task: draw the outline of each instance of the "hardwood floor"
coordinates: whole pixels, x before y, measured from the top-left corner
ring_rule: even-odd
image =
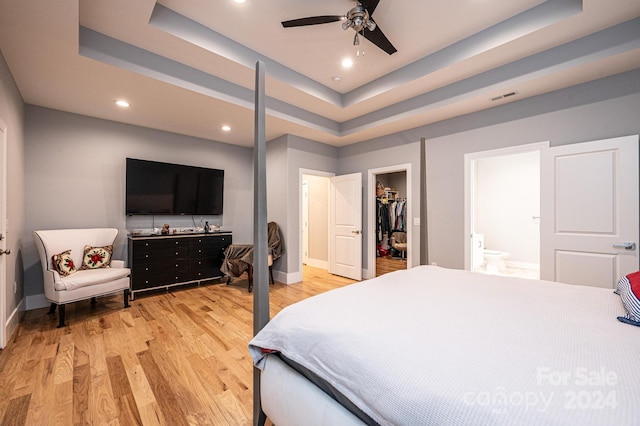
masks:
[[[385,256],[381,257],[376,257],[376,277],[394,271],[403,269],[407,269],[407,264],[406,260],[395,258],[391,256]]]
[[[122,307],[121,295],[100,299],[93,309],[88,301],[67,306],[67,327],[56,329],[57,321],[43,309],[26,312],[18,329],[5,349],[0,351],[0,417],[3,425],[72,425],[80,424],[103,425],[247,425],[252,423],[252,363],[246,347],[252,335],[252,294],[247,292],[247,279],[242,277],[229,284],[213,284],[138,295],[128,310]],[[329,275],[326,271],[305,266],[303,282],[291,285],[275,284],[270,287],[271,312],[272,316],[288,305],[313,295],[352,283],[349,279]]]

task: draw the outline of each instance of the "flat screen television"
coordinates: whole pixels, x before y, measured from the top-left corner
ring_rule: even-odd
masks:
[[[223,211],[224,170],[215,169],[127,158],[126,163],[126,215],[221,215]]]

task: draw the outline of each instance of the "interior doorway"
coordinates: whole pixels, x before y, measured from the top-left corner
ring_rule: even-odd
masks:
[[[367,202],[368,206],[368,231],[367,249],[368,261],[367,278],[374,278],[382,273],[400,269],[408,269],[412,267],[412,226],[411,177],[411,163],[374,169],[368,171],[369,178]],[[389,226],[380,226],[380,209],[389,209],[395,212],[389,216]],[[391,238],[397,236],[404,239],[404,245],[398,244],[394,249]]]
[[[301,196],[300,211],[300,245],[301,251],[300,256],[301,262],[300,269],[304,275],[304,269],[301,265],[306,265],[324,270],[328,270],[329,255],[328,251],[329,235],[329,188],[330,178],[335,174],[312,170],[300,169],[300,192]]]
[[[466,234],[469,238],[465,245],[465,266],[467,270],[495,275],[508,275],[536,279],[540,278],[540,166],[541,150],[547,147],[547,143],[541,143],[480,152],[465,155],[465,198]]]

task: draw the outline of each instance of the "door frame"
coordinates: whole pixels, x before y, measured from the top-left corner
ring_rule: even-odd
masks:
[[[335,173],[303,168],[299,168],[299,175],[298,189],[299,201],[299,223],[298,235],[299,239],[299,260],[298,269],[300,272],[300,278],[303,279],[303,259],[304,255],[303,248],[304,250],[303,231],[303,203],[304,199],[303,192],[303,175],[311,175],[330,178],[336,175]]]
[[[540,142],[513,146],[470,153],[464,154],[464,235],[464,256],[465,270],[472,270],[472,225],[475,219],[473,210],[476,201],[474,196],[475,174],[474,164],[476,160],[499,157],[538,151],[542,154],[542,151],[549,148],[549,141]]]
[[[376,274],[376,250],[375,237],[376,219],[375,215],[376,211],[376,198],[374,189],[376,188],[377,175],[399,172],[406,172],[406,197],[407,201],[406,212],[406,226],[408,254],[406,257],[407,269],[412,268],[412,260],[414,253],[412,242],[412,228],[413,224],[411,184],[412,180],[411,163],[401,164],[378,168],[368,170],[368,187],[367,196],[368,216],[367,227],[368,231],[366,240],[368,265],[365,278],[375,278]]]
[[[1,169],[0,180],[0,232],[4,238],[0,242],[0,249],[6,249],[7,241],[7,237],[6,233],[7,227],[7,142],[7,125],[0,117],[0,129],[2,133],[0,136],[0,165]],[[0,261],[0,298],[0,349],[5,347],[7,342],[7,327],[8,323],[7,312],[7,287],[6,283],[7,257],[6,255]]]

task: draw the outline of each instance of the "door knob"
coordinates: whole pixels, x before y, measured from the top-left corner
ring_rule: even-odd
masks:
[[[636,248],[636,243],[634,242],[625,242],[623,243],[617,244],[613,244],[613,247],[616,248],[623,248],[627,250],[635,250]]]
[[[355,234],[360,234],[361,231],[359,230],[353,230],[355,231],[350,231]]]
[[[0,249],[0,255],[4,255],[4,254],[8,255],[11,254],[11,250],[10,249],[8,250],[4,250]]]

